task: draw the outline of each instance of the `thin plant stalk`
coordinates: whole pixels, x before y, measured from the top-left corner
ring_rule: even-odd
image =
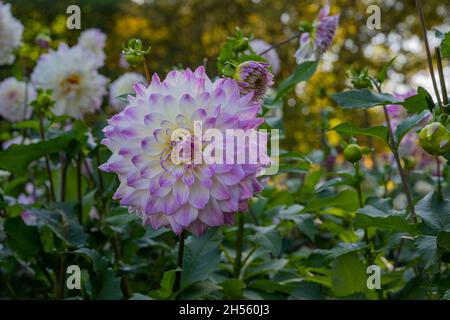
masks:
[[[122,254],[118,238],[117,239],[117,234],[114,232],[112,236],[112,243],[115,254],[115,265],[116,269],[120,269],[120,262],[122,259]],[[124,275],[122,278],[122,287],[124,294],[125,298],[128,299],[133,295],[127,276]]]
[[[359,207],[362,208],[364,207],[363,196],[362,198],[361,179],[362,176],[360,170],[360,166],[358,162],[356,162],[355,164],[354,162],[355,175],[356,181],[355,186],[357,193],[358,197]],[[364,228],[364,240],[368,246],[370,244],[368,234],[367,228]]]
[[[69,162],[67,158],[65,158],[61,169],[61,182],[60,197],[60,201],[63,202],[65,201],[66,185],[67,176],[67,172],[69,167],[70,161]]]
[[[256,54],[261,56],[270,51],[280,46],[290,42],[291,41],[295,39],[300,37],[301,35],[301,33],[298,33],[284,40],[273,45],[261,52]]]
[[[242,266],[242,255],[244,239],[245,226],[244,225],[244,217],[242,213],[238,213],[238,231],[236,243],[236,255],[234,267],[234,277],[239,279],[240,275]]]
[[[439,106],[442,106],[440,95],[438,89],[436,80],[432,61],[431,52],[427,36],[427,32],[424,15],[423,10],[423,8],[420,0],[415,0],[416,6],[419,14],[420,22],[423,34],[426,52],[427,57],[427,61],[430,73],[432,79],[433,87]]]
[[[148,63],[145,55],[143,58],[143,61],[144,69],[146,77],[147,85],[150,85],[151,81],[151,78],[149,70]]]
[[[77,186],[78,206],[78,217],[81,225],[83,223],[82,218],[83,220],[83,213],[82,215],[83,210],[82,193],[82,185],[81,172],[82,166],[81,155],[79,154],[77,158]]]
[[[441,51],[439,47],[435,47],[435,51],[437,63],[437,68],[440,81],[442,95],[443,99],[443,103],[446,105],[449,103],[448,98],[445,80],[443,71]]]
[[[177,265],[177,269],[175,277],[174,286],[174,292],[176,292],[180,290],[181,286],[181,278],[183,265],[183,261],[185,242],[185,230],[183,230],[180,235],[179,238],[178,244]]]
[[[50,186],[49,195],[50,193],[50,202],[54,202],[56,198],[55,196],[55,192],[53,180],[48,155],[43,156],[45,159],[46,169],[49,180]],[[39,124],[40,136],[42,141],[45,141],[45,134],[43,120],[44,116],[42,112],[40,112],[39,117]]]
[[[59,300],[64,298],[64,279],[65,271],[64,273],[65,265],[65,257],[64,253],[60,253],[59,255],[58,253],[58,267],[59,265],[58,281],[56,282],[57,288],[56,293],[57,291],[57,295],[56,298]]]
[[[408,180],[402,165],[395,143],[394,133],[392,127],[389,115],[387,109],[385,105],[383,105],[383,109],[390,137],[390,141],[389,145],[392,153],[396,162],[399,173],[404,191],[406,196],[409,210],[412,218],[414,222],[417,222],[417,219],[411,191]]]
[[[437,173],[437,190],[440,197],[442,197],[442,187],[441,176],[441,172],[440,161],[439,156],[436,156]]]

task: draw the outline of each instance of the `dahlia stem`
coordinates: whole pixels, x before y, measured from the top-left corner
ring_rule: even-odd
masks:
[[[271,46],[265,50],[257,54],[261,56],[270,51],[280,46],[290,42],[291,41],[295,39],[300,37],[302,33],[298,33],[286,39]]]
[[[116,269],[120,269],[120,262],[122,259],[122,254],[121,249],[118,238],[117,239],[117,234],[114,232],[112,236],[112,243],[115,254],[115,267]],[[122,284],[121,282],[122,290],[126,299],[128,299],[132,296],[132,292],[128,279],[126,275],[125,274],[122,278]]]
[[[449,103],[448,98],[445,80],[443,71],[441,51],[439,47],[435,47],[435,51],[437,63],[437,68],[440,81],[441,88],[441,92],[443,97],[443,102],[445,106]]]
[[[417,222],[413,200],[408,180],[404,171],[397,149],[393,131],[389,115],[387,109],[385,105],[383,105],[383,109],[385,116],[388,129],[389,130],[390,140],[389,146],[394,156],[402,183],[403,188],[406,196],[409,210],[412,218],[414,222]]]
[[[415,2],[419,15],[421,25],[424,38],[425,47],[427,56],[427,61],[430,73],[432,80],[433,86],[437,100],[438,100],[438,105],[442,107],[440,96],[438,89],[433,66],[430,48],[427,36],[427,33],[425,21],[423,10],[423,8],[420,0],[416,0]]]
[[[50,202],[54,202],[56,198],[55,195],[54,187],[50,165],[48,155],[43,156],[45,159],[46,169],[49,180],[50,186],[49,190],[50,198]],[[44,116],[42,112],[40,112],[39,115],[39,124],[40,136],[42,141],[45,141],[45,136],[43,120]]]
[[[66,181],[67,179],[67,171],[69,167],[70,162],[68,160],[66,156],[63,161],[63,164],[61,170],[61,182],[60,197],[60,201],[63,202],[65,201]]]
[[[95,153],[97,165],[97,170],[99,186],[99,191],[102,196],[104,190],[104,186],[102,174],[100,168],[99,170],[100,164],[100,159],[99,150],[100,149],[96,148],[96,153]]]
[[[235,278],[239,278],[240,276],[242,264],[242,255],[244,239],[244,233],[245,229],[244,222],[244,216],[242,213],[238,213],[238,231],[236,243],[236,254],[234,268],[234,276]]]
[[[56,282],[57,288],[56,293],[57,291],[57,297],[55,297],[59,300],[64,298],[64,262],[64,252],[58,254],[58,264],[59,270],[58,277],[58,281]]]
[[[151,78],[148,65],[147,60],[145,55],[143,58],[143,63],[146,77],[147,85],[149,86],[151,82]]]
[[[361,187],[361,178],[362,176],[360,172],[360,166],[358,162],[356,162],[355,164],[354,162],[355,175],[355,179],[356,179],[355,183],[355,187],[357,192],[359,205],[360,208],[363,208],[364,206]],[[370,244],[367,228],[364,228],[364,240],[369,247]],[[367,258],[366,256],[368,264],[370,264],[371,256],[370,258],[370,253],[368,250]],[[367,249],[370,250],[370,248]]]
[[[174,284],[174,290],[172,291],[176,292],[180,290],[181,286],[181,279],[183,264],[183,260],[185,241],[185,230],[183,230],[180,235],[179,238],[178,248],[177,261],[177,269],[180,269],[176,272]]]
[[[81,158],[81,154],[78,154],[77,159],[77,188],[78,204],[79,208],[78,209],[78,217],[81,225],[82,223],[83,225],[82,217],[83,219],[83,213],[82,215],[83,210],[82,195],[82,188],[81,173],[82,163]]]
[[[441,172],[439,156],[436,156],[435,159],[436,159],[437,169],[437,190],[440,197],[442,197],[442,187],[441,176]]]

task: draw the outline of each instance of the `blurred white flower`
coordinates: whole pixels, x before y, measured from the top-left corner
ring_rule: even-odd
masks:
[[[105,58],[106,56],[104,51],[107,35],[95,27],[91,29],[88,29],[82,32],[78,40],[78,44],[83,48],[92,52],[96,57],[98,61],[98,68],[104,65]]]
[[[20,21],[13,17],[11,13],[11,4],[5,4],[0,0],[0,65],[8,65],[13,63],[16,57],[13,55],[13,51],[20,46],[22,38],[23,26]]]
[[[272,69],[272,72],[275,76],[280,70],[280,60],[278,55],[275,49],[272,49],[261,56],[267,60],[270,65]],[[263,52],[271,47],[271,45],[263,40],[258,39],[254,39],[256,40],[253,40],[249,43],[254,52],[258,54],[262,52]]]
[[[140,83],[146,83],[145,78],[140,74],[132,72],[125,73],[111,84],[110,91],[110,95],[109,100],[111,105],[119,112],[123,110],[128,103],[120,100],[117,97],[124,94],[133,93],[134,91],[133,87],[135,83],[139,82]]]
[[[14,122],[22,121],[28,119],[31,115],[32,109],[28,104],[36,98],[36,92],[32,86],[16,79],[11,76],[0,83],[0,115],[9,121]]]
[[[36,88],[52,89],[52,96],[56,103],[53,109],[53,113],[59,116],[64,114],[72,116],[76,118],[81,118],[86,113],[90,113],[94,112],[100,108],[103,96],[106,94],[106,86],[108,79],[97,72],[98,60],[94,54],[80,46],[75,46],[70,48],[65,44],[61,44],[56,51],[52,50],[48,53],[41,56],[36,67],[31,76],[32,82]]]

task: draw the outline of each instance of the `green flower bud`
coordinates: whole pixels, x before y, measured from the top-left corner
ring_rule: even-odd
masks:
[[[419,143],[424,150],[428,153],[432,155],[442,155],[450,151],[450,133],[441,123],[437,122],[433,122],[422,129],[419,134]]]
[[[346,160],[352,163],[355,163],[361,160],[363,153],[359,145],[355,144],[349,144],[344,150],[344,156]]]
[[[39,89],[38,90],[38,95],[36,99],[32,104],[39,112],[47,112],[54,105],[55,101],[52,99],[51,90],[43,91],[45,90]]]
[[[414,169],[417,164],[417,160],[413,157],[409,156],[410,157],[406,157],[402,160],[404,160],[404,165],[405,169],[410,170]]]
[[[141,64],[143,60],[143,55],[142,55],[138,53],[130,52],[126,54],[125,55],[125,59],[130,65],[135,66]]]

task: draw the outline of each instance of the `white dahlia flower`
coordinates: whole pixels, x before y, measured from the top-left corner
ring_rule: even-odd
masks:
[[[106,86],[108,79],[98,73],[97,68],[97,61],[93,53],[79,46],[75,46],[70,48],[65,44],[61,44],[57,51],[52,50],[48,53],[41,56],[36,67],[31,76],[31,79],[36,88],[51,89],[53,98],[56,102],[53,111],[56,115],[61,115],[66,114],[80,119],[86,113],[90,113],[94,112],[100,108],[103,96],[106,94]]]
[[[21,43],[23,30],[23,26],[20,21],[13,17],[11,13],[11,4],[6,4],[0,1],[0,65],[8,65],[14,63],[15,57],[13,54],[14,50],[19,47]]]
[[[95,28],[91,28],[93,29],[88,29],[82,32],[78,40],[78,45],[85,49],[90,51],[94,54],[96,58],[98,63],[98,67],[103,67],[106,56],[104,50],[106,42],[107,37],[105,33]]]
[[[31,116],[32,110],[28,103],[36,99],[36,92],[32,86],[16,79],[17,78],[10,77],[0,83],[0,115],[7,120],[13,122],[17,122],[25,120]]]
[[[110,90],[110,95],[109,100],[111,105],[118,111],[122,111],[125,107],[127,103],[117,98],[119,96],[133,92],[133,88],[134,84],[138,83],[146,83],[145,78],[141,74],[132,72],[125,73],[115,81],[111,83]]]
[[[128,96],[129,105],[122,111],[108,120],[108,125],[104,130],[106,138],[101,142],[112,151],[112,155],[106,163],[101,166],[101,170],[117,173],[120,185],[114,196],[124,206],[137,213],[143,220],[144,224],[149,224],[156,229],[166,225],[178,234],[185,229],[197,235],[201,234],[209,227],[233,223],[236,212],[247,210],[247,200],[263,188],[256,178],[262,166],[261,161],[227,161],[225,165],[220,162],[194,161],[199,153],[204,157],[210,139],[206,138],[207,128],[228,136],[226,129],[240,129],[245,130],[256,129],[264,120],[256,117],[261,107],[253,98],[253,92],[244,96],[240,95],[238,83],[230,78],[211,81],[205,73],[203,67],[199,67],[194,72],[188,69],[183,71],[171,71],[162,83],[155,73],[148,89],[139,83],[134,86],[136,97]],[[177,161],[180,149],[190,149],[189,157],[183,157],[184,161]],[[227,142],[223,144],[214,139],[214,147],[219,149],[228,151]],[[250,143],[241,145],[242,149],[236,143],[237,153],[247,150]],[[173,133],[183,130],[185,134],[183,139],[174,138]],[[195,135],[201,125],[203,134]],[[264,146],[252,155],[259,155]],[[235,147],[233,143],[232,153]]]

